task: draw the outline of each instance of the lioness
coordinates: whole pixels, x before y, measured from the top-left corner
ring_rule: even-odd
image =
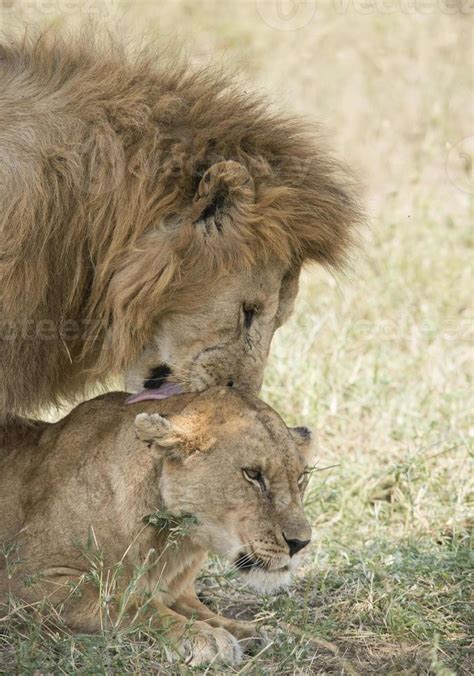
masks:
[[[149,401],[127,406],[124,393],[111,393],[83,403],[59,423],[12,429],[0,453],[0,540],[7,555],[0,571],[0,601],[6,602],[10,593],[33,605],[45,596],[60,606],[64,620],[74,630],[94,633],[103,627],[132,624],[137,618],[163,629],[181,654],[194,665],[217,658],[235,665],[242,655],[239,643],[256,636],[255,624],[239,622],[215,615],[197,599],[193,583],[210,550],[230,559],[255,587],[267,590],[286,584],[300,552],[310,541],[311,529],[303,513],[302,496],[307,480],[306,466],[311,436],[306,428],[287,428],[277,413],[260,401],[223,386],[202,393],[177,396],[163,402]],[[171,538],[180,517],[190,521],[178,539]],[[190,618],[195,618],[190,631],[186,631]]]
[[[361,213],[350,176],[298,119],[275,114],[266,103],[245,92],[241,85],[209,69],[199,70],[150,50],[128,58],[125,48],[90,34],[59,36],[50,26],[45,33],[0,41],[0,419],[32,414],[64,398],[73,399],[113,376],[125,376],[129,390],[153,389],[158,398],[182,391],[201,391],[214,384],[231,384],[257,393],[274,330],[289,318],[302,264],[313,261],[336,266],[343,261]]]

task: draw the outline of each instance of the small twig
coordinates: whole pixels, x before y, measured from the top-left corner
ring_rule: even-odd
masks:
[[[255,655],[237,672],[237,676],[246,672],[252,664],[254,664],[258,658],[262,656],[262,654],[266,652],[268,649],[274,645],[274,641],[272,641],[267,644]]]

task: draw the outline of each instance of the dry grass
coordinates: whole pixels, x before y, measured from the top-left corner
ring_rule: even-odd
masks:
[[[241,612],[256,608],[269,624],[282,629],[268,650],[246,663],[240,673],[357,673],[468,674],[474,671],[469,641],[469,587],[473,569],[469,521],[472,516],[472,340],[472,268],[471,264],[472,144],[472,10],[466,3],[307,2],[299,11],[308,12],[306,24],[295,30],[302,13],[286,21],[278,18],[278,2],[150,1],[102,3],[101,19],[118,18],[128,30],[169,38],[177,32],[195,59],[221,58],[240,67],[256,87],[264,88],[277,104],[319,119],[327,127],[337,148],[356,168],[365,181],[372,216],[364,248],[348,277],[335,277],[315,269],[306,273],[294,319],[276,336],[263,396],[281,411],[289,422],[312,425],[319,433],[320,466],[338,465],[315,475],[307,500],[316,538],[302,575],[289,595],[256,599],[216,562],[203,580],[203,593],[221,608]],[[0,672],[13,673],[170,673],[160,658],[159,639],[125,635],[70,639],[18,621],[0,641]],[[40,3],[15,15],[29,20],[74,21],[84,19],[86,3],[72,2],[70,15],[60,11],[61,3]],[[17,20],[11,9],[3,11],[3,20],[11,24]],[[41,4],[53,9],[45,18]]]

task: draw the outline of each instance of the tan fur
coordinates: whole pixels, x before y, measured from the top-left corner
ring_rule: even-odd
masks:
[[[239,304],[218,338],[207,335],[218,316],[216,311],[201,312],[202,305],[220,299],[228,284],[238,291],[246,285],[252,289],[246,298],[241,291],[238,303],[250,302],[275,274],[272,305],[297,292],[295,283],[288,292],[286,279],[297,279],[301,264],[308,260],[337,266],[343,259],[360,214],[347,174],[299,120],[272,114],[265,103],[251,96],[231,80],[211,70],[195,70],[182,60],[170,59],[149,50],[133,59],[109,39],[89,33],[60,37],[51,30],[41,35],[0,42],[0,413],[21,414],[81,393],[84,387],[132,369],[136,378],[151,361],[154,366],[163,361],[162,342],[174,345],[183,332],[171,323],[176,314],[179,327],[190,317],[187,344],[176,349],[176,378],[186,375],[198,350],[233,343],[225,366],[216,375],[209,364],[206,385],[232,379],[243,387],[258,390],[270,339],[232,341],[238,319]],[[202,389],[203,370],[184,384],[191,390]],[[272,316],[268,331],[270,338],[279,322]],[[255,356],[252,374],[248,363]]]
[[[7,439],[0,453],[0,548],[9,554],[0,563],[0,603],[7,603],[10,594],[33,606],[45,597],[57,605],[70,629],[92,633],[104,628],[148,622],[166,632],[181,654],[195,664],[218,658],[236,664],[241,652],[238,642],[258,636],[254,624],[237,622],[215,615],[197,600],[193,582],[209,550],[235,561],[243,555],[259,561],[261,567],[244,573],[249,581],[265,589],[285,584],[298,556],[290,557],[286,538],[310,541],[311,530],[302,510],[302,479],[309,447],[307,429],[288,429],[278,415],[261,401],[243,396],[228,388],[213,388],[204,393],[182,395],[163,402],[146,402],[126,407],[124,393],[109,393],[80,405],[69,416],[55,424],[40,423]],[[191,514],[194,519],[180,536],[174,538],[169,521],[160,528],[147,523],[147,516],[158,513],[178,518]],[[244,475],[243,468],[260,469],[266,484],[265,490]],[[190,617],[196,619],[190,635],[185,630]]]

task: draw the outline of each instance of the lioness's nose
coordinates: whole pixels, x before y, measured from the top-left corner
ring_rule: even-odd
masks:
[[[310,543],[310,539],[304,540],[293,538],[287,538],[284,533],[284,537],[288,545],[290,557],[291,557],[297,553]]]

